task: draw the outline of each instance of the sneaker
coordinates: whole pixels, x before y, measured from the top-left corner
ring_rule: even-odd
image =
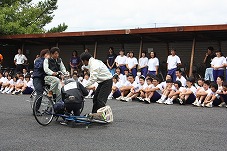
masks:
[[[108,100],[112,100],[114,98],[110,96],[109,95]]]
[[[13,90],[12,95],[15,95],[16,91],[14,91]]]
[[[166,104],[168,105],[172,105],[173,104],[173,100],[172,102],[169,98]]]
[[[144,99],[141,97],[137,97],[137,98],[139,101],[140,102],[144,102]]]
[[[165,104],[167,104],[169,102],[169,98],[165,100],[164,103]]]
[[[127,97],[123,97],[122,96],[121,101],[126,101]]]
[[[204,106],[211,108],[212,106],[213,108],[212,102],[209,103]]]
[[[182,104],[180,105],[184,104],[184,101],[182,99],[178,99],[180,104]]]
[[[21,93],[21,90],[17,90],[19,91],[15,92],[15,95],[17,95]]]
[[[10,94],[11,92],[12,91],[7,91],[6,94]]]
[[[150,104],[151,103],[149,98],[145,98],[144,101],[145,103],[149,103]]]
[[[203,104],[200,106],[205,107],[205,103],[201,103]]]
[[[62,125],[68,126],[66,125],[68,125],[68,121],[64,120],[59,123]]]
[[[123,97],[121,96],[115,99],[118,100],[120,100],[118,101],[122,100]]]
[[[127,102],[132,101],[132,99],[133,98],[129,97],[124,100]]]
[[[219,105],[217,106],[221,107],[224,107],[226,104],[227,103],[223,102]]]
[[[192,105],[197,106],[198,102],[199,104],[198,100],[195,100],[192,104]]]
[[[202,105],[199,101],[195,106],[201,107]]]
[[[157,102],[157,103],[162,104],[167,100],[165,100],[159,99]]]

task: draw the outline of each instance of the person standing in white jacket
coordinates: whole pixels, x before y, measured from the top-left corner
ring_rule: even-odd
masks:
[[[110,94],[112,86],[112,75],[106,65],[101,61],[94,58],[93,58],[91,54],[87,52],[85,52],[80,55],[81,60],[85,66],[88,66],[88,69],[90,73],[90,77],[88,81],[84,86],[84,87],[88,88],[93,84],[96,82],[99,84],[94,95],[93,100],[93,104],[92,113],[97,113],[97,110],[105,106],[107,101],[108,95]]]

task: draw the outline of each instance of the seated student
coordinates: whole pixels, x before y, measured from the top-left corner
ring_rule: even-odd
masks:
[[[176,75],[176,80],[180,81],[183,87],[187,86],[186,85],[186,80],[184,76],[182,76],[182,71],[179,69],[177,69],[175,73]]]
[[[3,94],[10,90],[10,86],[13,82],[12,75],[8,75],[7,78],[6,82],[2,84],[2,88],[4,89],[2,92]]]
[[[167,74],[165,78],[165,81],[161,82],[160,84],[164,90],[165,86],[166,88],[166,82],[167,80],[171,80],[172,82],[172,77],[171,76]]]
[[[0,88],[1,86],[0,92],[2,92],[4,88],[2,87],[3,83],[5,83],[7,79],[4,77],[2,71],[0,71]]]
[[[139,80],[141,75],[141,71],[139,70],[138,69],[135,79],[136,83],[139,84]]]
[[[85,98],[87,99],[92,98],[93,98],[94,93],[97,87],[97,83],[93,84],[93,85],[89,87],[89,90],[87,89],[89,93],[88,94]],[[87,84],[89,80],[90,76],[88,73],[87,73],[84,74],[84,80],[83,78],[82,84],[83,86]]]
[[[163,88],[161,84],[159,84],[159,79],[156,77],[155,77],[152,82],[153,86],[153,88],[152,86],[149,90],[148,88],[146,95],[146,98],[144,99],[145,103],[149,103],[150,104],[151,102],[155,102],[159,100],[160,99],[162,94]]]
[[[137,83],[136,83],[133,75],[132,74],[128,74],[127,81],[122,85],[120,89],[121,95],[121,96],[115,99],[119,100],[123,100],[127,98],[124,97],[127,96],[129,93],[131,89],[131,88],[136,87],[137,87]]]
[[[192,104],[196,106],[201,106],[202,104],[202,103],[206,97],[206,96],[211,94],[212,91],[211,90],[209,87],[210,85],[210,81],[205,81],[203,85],[203,89],[202,87],[199,91],[196,92],[196,100]]]
[[[6,93],[6,94],[10,94],[15,88],[15,84],[16,85],[18,80],[17,76],[15,76],[11,79],[13,79],[12,83],[11,81],[9,87],[10,88]]]
[[[121,96],[121,93],[119,89],[120,89],[121,85],[119,81],[119,79],[118,75],[114,75],[112,79],[113,80],[112,89],[111,93],[109,94],[108,98],[110,101],[113,97],[116,98],[117,98]]]
[[[129,69],[126,68],[124,71],[124,76],[123,74],[122,80],[120,79],[121,80],[121,84],[124,85],[125,81],[126,83],[128,78],[129,73]]]
[[[182,91],[179,96],[179,103],[182,104],[191,104],[195,101],[196,97],[196,91],[197,91],[193,84],[194,84],[194,79],[192,78],[188,78],[186,83],[187,87],[187,88]]]
[[[31,75],[27,74],[25,77],[25,80],[24,85],[21,90],[21,93],[19,94],[31,94],[34,90],[33,82],[31,78]],[[19,93],[14,93],[17,94]]]
[[[219,105],[217,106],[221,107],[226,106],[226,109],[227,107],[226,103],[227,105],[227,82],[225,82],[224,84],[223,82],[223,86],[221,91],[219,92],[218,93],[220,97],[220,99],[222,103]]]
[[[139,101],[144,102],[146,97],[147,99],[150,93],[150,89],[154,87],[153,82],[152,84],[153,79],[150,77],[146,77],[146,81],[147,87],[143,88],[140,93],[140,97],[138,97]]]
[[[23,86],[24,86],[24,81],[25,83],[23,74],[20,74],[19,76],[19,80],[18,78],[16,85],[15,86],[15,90],[16,91],[12,92],[12,96],[13,95],[17,93],[20,93]]]
[[[23,68],[22,73],[24,77],[28,74],[30,73],[28,73],[26,68]]]
[[[215,83],[211,83],[210,86],[210,88],[212,92],[211,91],[210,95],[207,95],[202,105],[204,107],[213,107],[213,105],[217,106],[218,105],[221,103],[220,97],[218,93],[217,94],[218,89],[218,85]]]
[[[203,91],[203,87],[205,80],[203,78],[199,78],[197,81],[197,83],[195,83],[195,86],[197,90],[197,92],[201,90],[202,89]]]
[[[164,82],[166,82],[166,85],[163,89],[161,97],[158,101],[155,102],[160,104],[164,103],[168,103],[166,101],[167,96],[169,95],[173,88],[173,84],[171,79],[168,79]]]
[[[124,81],[125,79],[123,74],[121,74],[121,70],[120,67],[117,67],[115,70],[116,74],[114,75],[118,75],[119,81],[121,83],[125,83],[127,81]]]
[[[179,94],[186,88],[182,87],[182,85],[180,81],[176,81],[175,83],[174,81],[174,88],[173,86],[172,90],[168,96],[167,101],[166,99],[165,104],[170,105],[174,104],[173,103],[173,100],[176,100],[179,96]]]
[[[145,77],[141,76],[140,76],[139,80],[139,84],[135,86],[132,87],[129,94],[125,97],[127,98],[123,100],[127,102],[131,101],[139,96],[141,91],[148,86],[147,85],[145,82]],[[142,94],[143,96],[145,95],[143,94]]]

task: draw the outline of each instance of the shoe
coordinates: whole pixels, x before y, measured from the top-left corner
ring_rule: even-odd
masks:
[[[181,99],[178,99],[180,104],[183,105],[184,103],[185,102]]]
[[[133,98],[129,97],[124,100],[127,102],[132,101],[132,99]]]
[[[203,105],[199,102],[194,106],[201,107]]]
[[[169,102],[169,98],[167,99],[162,103],[167,104]]]
[[[205,103],[201,103],[203,104],[200,106],[205,107]]]
[[[197,106],[198,102],[198,100],[195,100],[192,104],[192,105]]]
[[[59,123],[62,125],[68,126],[66,125],[68,125],[68,121],[64,120]]]
[[[123,97],[121,96],[115,99],[118,100],[120,101]]]
[[[224,107],[226,104],[227,103],[223,102],[219,105],[217,106],[221,107]]]
[[[157,103],[162,104],[167,100],[165,100],[159,99],[157,102]]]
[[[212,102],[209,103],[204,106],[211,108],[212,106],[213,108]]]
[[[173,101],[169,99],[168,100],[166,104],[168,105],[172,105],[173,103]]]
[[[14,91],[13,90],[12,95],[15,95],[16,91]]]
[[[127,97],[123,97],[122,96],[121,101],[126,101]]]
[[[114,98],[109,96],[108,99],[108,100],[112,100]]]
[[[17,95],[21,93],[21,90],[17,90],[19,91],[15,92],[15,95]]]
[[[12,91],[7,91],[6,94],[10,94],[11,92]]]
[[[144,101],[145,103],[149,103],[150,104],[151,103],[149,98],[145,98]]]

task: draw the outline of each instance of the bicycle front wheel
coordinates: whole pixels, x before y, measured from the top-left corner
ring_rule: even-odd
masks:
[[[45,95],[41,95],[38,99],[35,100],[33,107],[33,115],[34,115],[37,122],[41,125],[45,126],[49,124],[53,120],[54,114],[54,109],[52,100],[50,99]]]

